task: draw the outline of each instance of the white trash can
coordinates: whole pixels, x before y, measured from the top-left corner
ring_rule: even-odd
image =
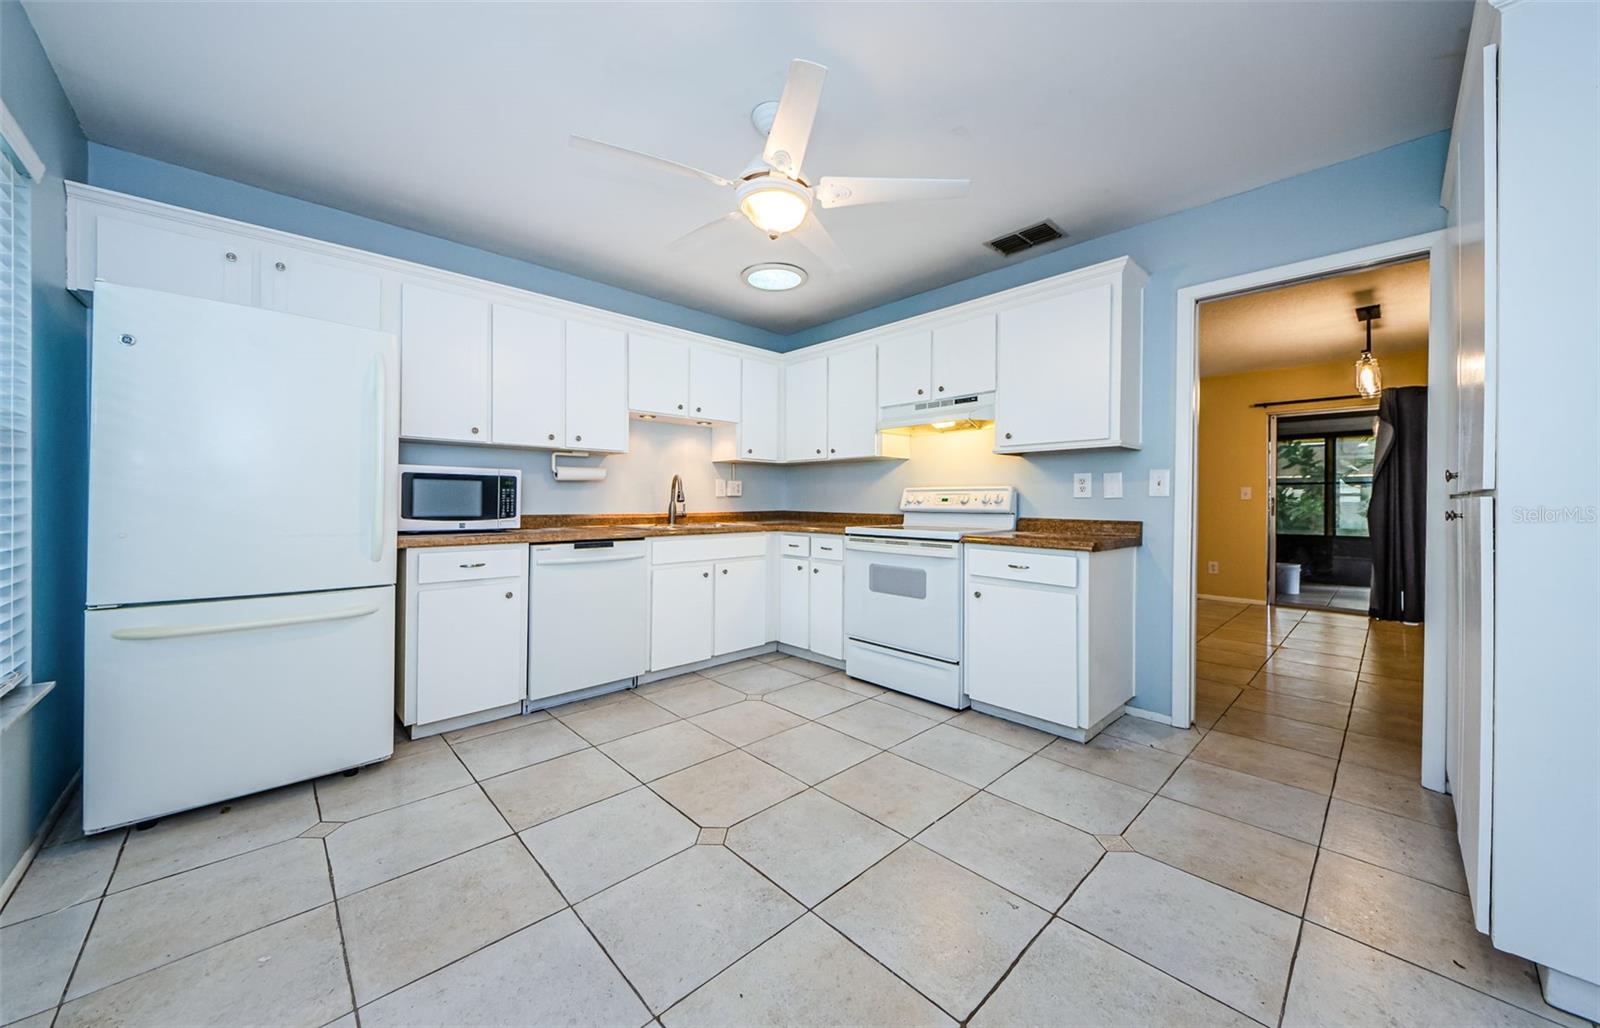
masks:
[[[1297,595],[1300,591],[1301,583],[1302,565],[1290,563],[1279,563],[1275,565],[1276,573],[1276,590],[1278,594],[1293,594]]]

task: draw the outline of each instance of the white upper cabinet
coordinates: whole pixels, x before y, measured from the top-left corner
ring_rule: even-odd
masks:
[[[936,399],[990,392],[996,388],[996,320],[994,314],[985,314],[935,328],[931,334],[931,396]]]
[[[270,247],[259,251],[260,305],[278,311],[371,329],[381,328],[382,278],[374,269],[353,262],[286,247]]]
[[[674,417],[687,417],[689,402],[689,360],[688,345],[682,341],[639,333],[628,333],[628,410]]]
[[[789,461],[812,461],[825,459],[828,445],[829,414],[828,409],[829,357],[818,357],[787,366],[784,370],[784,460]]]
[[[745,359],[740,362],[740,407],[736,424],[717,425],[712,431],[712,460],[717,461],[742,461],[775,462],[781,460],[780,437],[780,419],[783,375],[781,366],[774,362]]]
[[[996,452],[1017,452],[1112,447],[1136,448],[1140,442],[1140,319],[1144,274],[1124,258],[1105,272],[999,311],[996,368]]]
[[[96,221],[94,268],[88,281],[74,280],[74,287],[88,289],[96,278],[110,282],[226,302],[245,304],[253,303],[255,249],[248,239],[183,226],[172,228],[102,214]]]
[[[406,438],[484,443],[489,441],[491,393],[491,305],[482,298],[408,282],[402,286],[401,321],[401,436]]]
[[[732,354],[702,346],[691,346],[689,352],[689,415],[698,420],[734,422],[741,418],[741,359]]]
[[[877,353],[875,346],[867,345],[831,354],[827,358],[826,406],[827,410],[827,460],[878,457]]]
[[[562,317],[495,303],[492,316],[492,441],[497,445],[554,448],[567,446],[565,416],[566,394],[565,323]]]
[[[624,331],[569,318],[566,323],[565,415],[567,446],[586,451],[626,452],[628,445],[628,380],[627,339]]]
[[[879,401],[882,406],[895,406],[927,400],[931,393],[933,332],[924,330],[896,334],[878,341],[878,383]]]

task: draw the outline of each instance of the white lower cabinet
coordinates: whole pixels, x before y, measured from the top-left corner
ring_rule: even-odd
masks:
[[[817,535],[787,534],[779,537],[778,642],[834,659],[843,659],[843,537]]]
[[[1119,713],[1134,693],[1134,548],[1080,554],[1005,547],[967,546],[965,580],[964,676],[967,696],[976,708],[1085,741]]]
[[[771,643],[768,614],[768,534],[713,535],[651,540],[650,671],[655,672],[706,661],[714,657]]]
[[[777,642],[799,648],[810,648],[810,611],[809,602],[811,571],[811,563],[808,559],[782,557],[779,561],[778,599],[779,609]]]
[[[771,641],[767,631],[766,603],[767,589],[766,559],[762,557],[718,563],[714,568],[713,657],[759,646]]]
[[[404,550],[399,585],[405,608],[401,622],[402,679],[397,694],[397,716],[414,730],[520,702],[526,691],[528,546],[518,544],[480,547],[415,548]]]
[[[836,659],[843,659],[843,564],[838,561],[830,561],[814,557],[810,562],[809,617],[809,649],[819,655]]]
[[[651,647],[650,670],[655,671],[707,660],[713,655],[714,610],[714,586],[711,580],[714,566],[710,562],[653,568],[651,584]]]

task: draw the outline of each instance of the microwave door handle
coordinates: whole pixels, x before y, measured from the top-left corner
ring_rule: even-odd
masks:
[[[374,462],[374,476],[370,525],[371,533],[369,559],[375,563],[381,563],[383,554],[386,473],[385,448],[387,390],[386,385],[386,371],[383,357],[381,353],[374,357],[373,401],[376,408],[373,440]]]

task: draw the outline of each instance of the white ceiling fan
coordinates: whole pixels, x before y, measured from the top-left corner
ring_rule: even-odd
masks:
[[[764,148],[734,180],[658,156],[574,134],[570,141],[576,147],[625,158],[736,190],[738,209],[683,236],[668,247],[674,249],[727,223],[745,219],[774,241],[786,233],[836,271],[849,267],[848,262],[820,222],[816,209],[907,200],[951,198],[966,195],[969,179],[850,177],[826,176],[813,180],[802,174],[802,165],[819,105],[826,68],[813,62],[793,59],[780,100],[759,104],[751,114],[755,129],[766,138]]]

